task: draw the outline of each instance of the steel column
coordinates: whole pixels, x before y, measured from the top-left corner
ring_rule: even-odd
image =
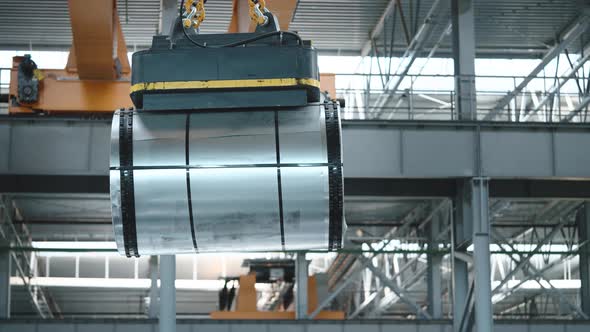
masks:
[[[493,329],[493,323],[491,293],[490,248],[490,231],[489,214],[489,199],[488,180],[484,178],[474,178],[472,181],[472,205],[473,227],[474,263],[475,326],[478,332],[491,332]]]
[[[162,255],[160,258],[160,280],[161,284],[160,289],[160,303],[159,332],[176,332],[176,292],[175,288],[176,270],[176,255]]]
[[[301,252],[296,255],[296,266],[295,264],[296,272],[296,281],[297,285],[296,292],[296,319],[306,319],[308,315],[308,299],[307,295],[308,271],[308,262],[305,257],[305,253]]]
[[[437,212],[428,226],[428,250],[432,252],[427,257],[427,272],[428,294],[428,312],[434,319],[438,319],[442,318],[442,277],[441,270],[442,256],[434,251],[438,250],[439,241],[436,240],[440,233],[440,226],[443,219],[442,215],[449,212],[446,209],[441,212]]]
[[[453,50],[456,100],[458,119],[465,120],[475,120],[477,116],[475,76],[474,62],[475,58],[475,38],[474,17],[473,0],[451,0]]]
[[[459,332],[464,319],[463,314],[468,303],[469,299],[469,274],[468,263],[458,257],[461,253],[465,254],[466,249],[471,239],[471,229],[468,215],[471,205],[469,198],[469,191],[466,192],[466,181],[462,181],[464,182],[457,185],[457,195],[454,200],[454,209],[451,241],[452,243],[451,249],[452,279],[453,301],[453,331]]]
[[[149,295],[149,299],[148,318],[157,318],[158,314],[159,291],[158,288],[158,256],[150,256],[149,261],[149,275],[151,283],[150,288]]]
[[[586,201],[578,211],[576,218],[577,220],[579,232],[579,243],[584,245],[580,248],[579,257],[579,270],[581,282],[581,304],[582,310],[585,314],[590,316],[590,245],[588,242],[590,239],[590,203]]]
[[[5,250],[0,252],[0,319],[10,319],[11,290],[10,282],[11,270],[11,256],[9,251]]]
[[[454,220],[452,250],[453,268],[453,288],[454,294],[453,298],[454,304],[453,309],[454,331],[465,330],[466,323],[470,318],[469,302],[468,263],[458,257],[455,253],[464,253],[470,242],[473,242],[474,250],[473,256],[474,276],[474,291],[475,325],[478,332],[491,332],[493,328],[491,293],[490,253],[489,246],[490,242],[489,227],[489,192],[488,179],[479,177],[463,181],[458,187]]]

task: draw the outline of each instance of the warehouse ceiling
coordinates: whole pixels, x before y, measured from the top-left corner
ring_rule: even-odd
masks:
[[[580,12],[581,0],[499,0],[495,1],[475,0],[476,43],[479,56],[523,56],[538,57],[547,49]],[[303,37],[314,41],[314,45],[325,54],[359,54],[369,35],[387,6],[390,0],[355,1],[341,0],[300,0],[290,29],[300,32]],[[47,0],[34,2],[34,7],[26,6],[19,0],[2,0],[0,4],[0,49],[49,49],[66,50],[71,43],[71,34],[67,0]],[[158,27],[160,0],[118,0],[118,9],[129,50],[148,47]],[[207,18],[202,29],[202,33],[224,33],[231,19],[232,0],[212,0],[207,3]],[[410,36],[418,29],[435,0],[402,0],[404,16]],[[402,52],[407,44],[399,17],[396,21],[394,39],[395,50]],[[440,54],[448,51],[451,37],[447,36],[442,42]],[[390,21],[386,29],[392,29]],[[443,31],[434,32],[440,36]],[[433,45],[426,45],[427,49]]]

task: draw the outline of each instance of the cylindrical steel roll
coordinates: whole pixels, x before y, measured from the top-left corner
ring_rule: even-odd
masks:
[[[111,142],[110,187],[114,230],[119,253],[129,256],[202,252],[340,249],[344,230],[340,121],[337,106],[328,102],[294,109],[199,112],[116,112],[113,119]]]

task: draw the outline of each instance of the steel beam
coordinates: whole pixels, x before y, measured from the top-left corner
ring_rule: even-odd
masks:
[[[360,265],[351,272],[347,273],[347,277],[337,285],[334,289],[317,307],[313,312],[309,314],[308,319],[312,319],[316,317],[320,312],[322,310],[334,299],[349,285],[356,280],[355,275],[363,271],[371,261],[367,260],[366,262],[360,263]]]
[[[384,286],[389,288],[394,293],[398,296],[400,300],[412,308],[416,311],[417,315],[427,319],[433,318],[415,302],[403,294],[403,290],[392,280],[387,277],[384,272],[383,272],[371,263],[367,263],[365,262],[369,259],[361,255],[359,256],[359,260],[367,265],[367,267],[374,275],[380,279]]]
[[[457,193],[456,179],[424,178],[420,179],[372,178],[349,177],[344,179],[345,187],[345,198],[356,196],[419,198],[448,198],[455,197]],[[83,197],[90,193],[108,195],[109,191],[109,176],[73,176],[33,175],[0,175],[0,192],[7,193],[75,194]],[[508,179],[490,180],[490,196],[494,198],[511,199],[590,199],[590,187],[587,179],[570,180]],[[17,181],[13,181],[16,177]]]
[[[159,331],[161,332],[176,332],[176,291],[175,287],[176,273],[176,255],[162,255],[160,258],[160,280],[161,284],[160,289],[160,302]]]
[[[354,319],[368,307],[378,296],[383,290],[383,287],[381,287],[372,293],[361,303],[358,306],[353,313],[352,313],[346,318],[350,319]]]
[[[453,50],[455,85],[455,96],[458,119],[465,120],[477,120],[477,114],[475,76],[475,38],[474,17],[473,0],[451,0],[452,30]]]
[[[354,279],[350,274],[348,278],[347,278],[342,282],[323,300],[312,313],[309,314],[308,318],[311,319],[315,318],[321,311],[322,310],[334,299],[350,284],[354,281]]]
[[[361,178],[345,178],[345,196],[365,196],[412,197],[426,197],[431,198],[458,197],[457,179],[440,179],[436,178],[424,179],[398,179],[376,178],[371,179]],[[490,196],[495,198],[510,199],[590,199],[590,188],[588,181],[548,180],[533,180],[501,179],[490,181]]]
[[[390,307],[399,301],[405,302],[405,299],[398,294],[407,295],[405,293],[410,291],[414,287],[423,279],[426,272],[426,267],[422,267],[406,278],[402,281],[399,288],[401,292],[399,293],[394,292],[387,295],[389,296],[384,296],[379,303],[375,311],[375,315],[380,315]],[[432,319],[432,317],[424,316],[421,311],[417,314],[419,318],[420,317],[428,319]]]
[[[563,260],[570,258],[577,254],[573,252],[566,255],[564,255],[559,259],[545,265],[539,270],[533,266],[530,261],[525,263],[523,272],[530,278],[522,280],[520,282],[509,289],[500,290],[501,296],[495,296],[492,303],[498,303],[529,280],[535,280],[547,271],[562,263]],[[551,216],[544,215],[550,210],[555,207],[559,201],[554,201],[549,203],[538,212],[538,222],[548,219],[566,220],[565,215],[578,205],[575,201],[571,202],[566,202],[565,208],[560,207],[558,214],[553,213]],[[511,250],[515,252],[517,251],[509,241],[496,231],[492,230],[492,236],[503,245],[507,246]],[[521,253],[514,253],[519,256],[520,260],[516,260],[513,255],[507,256],[518,265],[525,259]],[[556,228],[560,229],[564,227],[559,223],[550,225],[551,228]],[[566,302],[579,313],[579,309],[573,307],[566,298],[563,302]],[[539,284],[542,288],[546,288],[540,282]],[[524,232],[517,235],[520,237]],[[532,270],[532,274],[528,269]],[[543,243],[545,240],[541,240]]]
[[[436,177],[467,177],[480,176],[506,178],[553,177],[563,172],[570,173],[572,177],[583,178],[590,177],[590,156],[581,158],[576,146],[580,145],[577,139],[590,143],[590,131],[582,135],[561,134],[559,127],[567,124],[558,124],[554,127],[557,131],[548,129],[553,125],[541,124],[513,124],[473,123],[473,132],[468,127],[456,126],[444,128],[452,123],[466,123],[458,122],[439,123],[431,126],[425,122],[411,122],[393,121],[395,126],[391,132],[384,127],[374,131],[368,126],[369,122],[364,126],[359,122],[354,122],[356,127],[344,125],[343,132],[344,164],[346,164],[345,177],[386,177],[390,175],[401,178],[420,178],[429,173]],[[389,154],[374,154],[373,151],[390,151]],[[568,124],[567,125],[582,128],[581,124]],[[383,142],[382,150],[376,142]],[[438,167],[432,167],[433,161]],[[578,166],[587,163],[583,168]],[[416,123],[415,127],[409,123]],[[533,127],[538,130],[532,132]],[[389,122],[378,122],[384,124]]]
[[[116,82],[120,75],[124,76],[130,72],[130,65],[128,59],[126,45],[117,13],[117,4],[115,0],[83,2],[85,1],[68,0],[68,4],[70,16],[70,24],[72,32],[72,44],[66,68],[67,72],[76,72],[80,80],[102,80]],[[60,98],[70,101],[76,97],[71,90],[56,91]],[[82,94],[90,94],[90,86],[78,83]],[[103,98],[111,98],[108,94],[114,87],[109,84],[109,89],[100,91]],[[40,108],[47,111],[60,111],[60,109],[50,108]],[[68,94],[68,98],[64,98],[64,94]],[[72,80],[70,77],[63,80]],[[83,110],[78,108],[77,113]]]
[[[574,63],[570,69],[562,75],[557,81],[555,85],[548,89],[547,93],[536,106],[525,115],[523,117],[521,121],[525,121],[533,115],[550,102],[561,89],[571,78],[575,76],[577,72],[590,58],[590,49],[586,49],[582,56]]]
[[[380,248],[384,248],[395,238],[405,233],[408,229],[414,225],[418,218],[422,217],[424,210],[428,205],[425,203],[418,205],[403,217],[401,221],[401,226],[394,228],[382,236],[384,239],[380,247]],[[383,289],[383,285],[380,285],[377,291],[372,293],[369,297],[364,300],[349,317],[349,320],[357,316],[361,313],[374,301],[379,297],[380,293]],[[348,274],[349,279],[341,283],[347,283],[348,281],[354,279],[349,276],[368,268],[368,264],[372,265],[372,259],[376,257],[380,254],[379,251],[373,251],[369,257],[359,257],[360,262],[360,266],[355,269],[354,272]],[[445,202],[441,201],[438,205],[434,205],[431,212],[423,218],[417,226],[418,228],[422,228],[430,223],[437,213],[439,213],[441,208],[445,206]],[[389,279],[393,280],[398,278],[420,258],[417,256],[410,260],[403,266]],[[407,283],[401,285],[411,287],[418,279],[414,279]],[[381,310],[381,306],[379,306],[376,310],[377,311]],[[402,299],[398,295],[398,299]]]
[[[11,268],[11,256],[9,251],[5,250],[6,251],[0,251],[0,319],[9,319],[11,311],[11,288],[10,284]],[[4,227],[1,224],[0,227]]]
[[[434,331],[451,331],[452,327],[450,322],[446,320],[427,321],[395,320],[390,319],[361,321],[326,321],[316,320],[294,321],[234,320],[189,319],[179,321],[179,330],[186,331],[240,331],[291,332],[323,331],[340,332],[395,331],[415,332]],[[0,332],[29,331],[57,332],[70,331],[134,331],[152,331],[156,330],[155,321],[127,319],[123,320],[95,319],[78,319],[74,321],[64,321],[60,322],[25,319],[14,319],[0,323]],[[556,320],[498,320],[496,324],[498,332],[508,331],[513,332],[548,331],[555,332],[580,332],[590,330],[590,321],[576,321],[560,319]]]
[[[580,294],[582,311],[587,315],[590,316],[590,243],[587,241],[590,241],[590,202],[585,202],[577,213],[576,220],[578,225],[579,235],[579,243],[583,243],[583,246],[579,250],[579,269],[581,284]]]
[[[580,102],[576,107],[576,108],[569,113],[566,117],[561,120],[561,122],[571,122],[579,113],[590,105],[590,95],[586,95]]]
[[[495,296],[493,299],[493,303],[499,303],[509,295],[520,287],[525,284],[529,279],[522,280],[512,287],[510,289],[502,290],[500,296]],[[557,260],[543,267],[543,268],[528,276],[530,278],[536,278],[546,272],[550,270],[563,262],[561,260]],[[572,258],[575,254],[571,254],[565,255],[560,259],[567,259]],[[515,261],[514,259],[511,260]],[[493,236],[496,237],[498,236]]]
[[[523,123],[517,124],[495,123],[406,121],[344,121],[342,134],[344,173],[345,178],[383,179],[460,178],[478,176],[479,167],[485,177],[512,179],[518,178],[573,179],[590,178],[590,155],[579,153],[579,146],[590,145],[590,126],[586,124],[547,124]],[[67,187],[82,187],[94,185],[91,178],[72,180],[58,176],[108,176],[110,131],[110,122],[104,121],[73,120],[56,117],[38,118],[5,118],[0,116],[0,145],[7,147],[0,150],[0,176],[7,175],[0,180],[0,192],[9,187],[22,191],[28,178],[33,186],[46,186],[55,192]],[[100,183],[100,192],[108,192],[108,181]],[[45,182],[36,175],[51,175],[52,181]],[[30,140],[35,141],[35,145],[27,144]]]
[[[399,284],[399,290],[408,289],[415,285],[422,277],[422,274],[426,272],[425,270],[415,273],[408,278],[401,281],[401,278],[405,271],[414,266],[418,261],[421,255],[418,255],[409,260],[402,266],[398,268],[394,275],[393,274],[389,279]],[[377,290],[370,295],[362,304],[358,306],[354,313],[347,318],[352,319],[365,310],[373,302],[379,299],[379,297],[384,288],[383,283],[377,286]],[[379,314],[398,301],[403,299],[394,292],[392,299],[392,294],[388,297],[381,300],[374,310],[374,314]],[[363,268],[368,267],[364,264],[372,264],[371,257],[363,262]]]
[[[297,253],[295,262],[296,274],[296,290],[295,309],[296,319],[300,320],[308,318],[308,299],[307,295],[308,291],[308,262],[305,257],[305,252]]]
[[[160,15],[159,20],[158,33],[162,35],[170,35],[172,31],[172,26],[175,21],[179,15],[179,2],[176,0],[160,0]]]
[[[533,280],[538,283],[541,288],[560,299],[561,303],[567,304],[569,307],[583,319],[588,319],[588,316],[584,313],[582,309],[568,300],[563,293],[559,290],[548,280],[547,281],[548,289],[538,278],[545,279],[542,275],[544,272],[549,270],[548,266],[551,266],[551,264],[540,270],[533,266],[533,264],[527,259],[523,269],[524,274],[528,276],[529,280]],[[525,261],[526,257],[521,253],[517,252],[513,246],[503,237],[499,233],[495,233],[495,237],[508,246],[520,258],[518,261],[513,255],[509,255],[510,259],[518,265]],[[517,289],[527,281],[523,280],[504,294],[509,293]]]
[[[515,97],[522,92],[525,87],[556,57],[563,51],[573,42],[577,40],[587,28],[590,22],[590,18],[588,15],[588,11],[583,10],[577,19],[562,36],[561,40],[554,45],[551,49],[549,49],[541,61],[527,76],[522,82],[506,95],[493,107],[492,111],[485,116],[483,120],[491,120],[505,108],[511,101]]]
[[[363,57],[369,55],[373,46],[373,40],[380,36],[384,29],[387,18],[393,14],[396,6],[396,0],[390,0],[386,8],[380,17],[375,26],[371,31],[369,38],[362,47],[360,56]]]
[[[445,9],[449,0],[435,0],[425,18],[423,23],[413,37],[398,66],[395,72],[385,84],[383,88],[383,92],[379,96],[371,108],[371,112],[374,118],[379,118],[382,112],[382,107],[388,103],[395,94],[416,59],[421,51],[424,45],[438,25],[445,27],[448,25],[447,19],[440,16],[447,12]]]
[[[540,253],[543,246],[551,241],[560,231],[563,227],[567,220],[562,219],[560,223],[548,234],[542,239],[538,241],[534,249],[525,257],[519,261],[519,262],[505,277],[494,289],[491,293],[496,293],[500,291],[504,285],[516,275],[522,268],[528,264],[534,255]]]

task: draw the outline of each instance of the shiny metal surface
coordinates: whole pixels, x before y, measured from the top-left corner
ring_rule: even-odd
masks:
[[[190,153],[190,164],[202,166],[219,166],[253,164],[276,164],[276,154],[274,130],[274,112],[251,112],[224,112],[191,114],[189,139]]]
[[[173,254],[177,252],[194,252],[191,235],[191,229],[188,220],[188,204],[186,190],[186,171],[182,169],[153,169],[148,170],[135,170],[134,174],[135,188],[135,203],[137,242],[138,248],[153,248],[154,252],[146,251],[146,253],[156,253],[156,248],[158,254]]]
[[[133,160],[135,166],[153,166],[157,165],[166,166],[181,166],[185,165],[185,132],[182,130],[185,126],[185,118],[182,116],[168,116],[164,114],[151,114],[148,116],[134,117],[133,130]]]
[[[120,172],[116,170],[110,170],[110,190],[111,208],[113,228],[118,250],[121,255],[125,255],[123,239],[124,236],[121,212],[120,182]],[[111,161],[112,163],[112,156]]]
[[[293,112],[279,112],[278,117],[279,122],[280,156],[282,163],[327,163],[327,144],[325,122],[325,116],[323,112],[302,111],[304,112],[295,111]]]
[[[109,164],[111,171],[110,177],[111,185],[113,185],[113,173],[112,168],[120,166],[119,153],[119,132],[118,125],[120,121],[120,114],[118,111],[114,113],[112,122],[110,142],[110,153]],[[113,193],[113,190],[111,186],[111,193]],[[119,178],[117,184],[120,180]]]
[[[132,167],[132,179],[134,199],[134,213],[137,250],[141,255],[205,252],[300,250],[305,249],[328,249],[330,220],[330,180],[328,164],[328,140],[326,132],[326,112],[323,105],[316,105],[279,111],[269,110],[233,112],[157,113],[136,112],[132,114]],[[115,235],[120,253],[125,255],[124,224],[129,222],[122,215],[122,179],[120,162],[127,158],[119,153],[124,150],[119,142],[121,113],[117,112],[113,118],[111,156],[111,198]]]
[[[197,244],[200,251],[233,251],[256,250],[282,250],[281,239],[277,177],[276,168],[265,167],[253,168],[209,169],[191,169],[191,185],[193,189],[193,214],[196,225]]]
[[[329,198],[328,175],[328,167],[302,167],[298,168],[286,168],[281,170],[283,196],[285,239],[285,249],[290,250],[300,250],[310,248],[324,248],[328,242],[329,213],[328,204]]]

